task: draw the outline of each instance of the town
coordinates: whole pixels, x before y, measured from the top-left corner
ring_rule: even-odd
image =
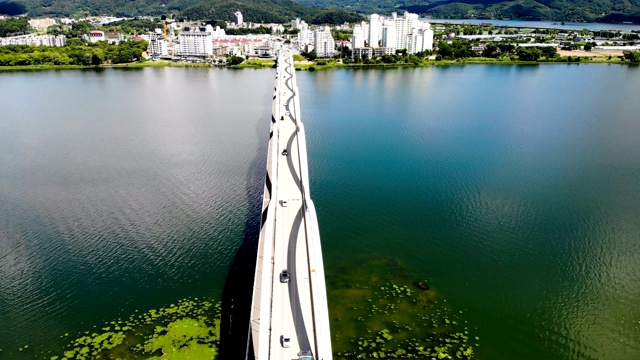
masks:
[[[181,19],[144,17],[136,18],[92,17],[80,19],[62,18],[28,19],[24,17],[0,18],[0,66],[65,65],[95,66],[105,64],[128,64],[136,62],[213,66],[273,66],[277,49],[285,47],[295,51],[296,67],[311,69],[340,66],[420,65],[441,62],[621,62],[640,63],[640,32],[543,29],[500,27],[489,24],[473,25],[458,25],[446,23],[433,23],[407,11],[401,15],[395,12],[388,16],[370,14],[368,20],[357,23],[310,25],[302,19],[296,18],[285,24],[252,22],[245,19],[240,11],[236,11],[233,21],[194,22]]]

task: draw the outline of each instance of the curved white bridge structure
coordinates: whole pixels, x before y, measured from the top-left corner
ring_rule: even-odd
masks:
[[[325,281],[320,238],[315,208],[310,196],[306,142],[304,126],[301,120],[299,100],[291,51],[281,50],[278,57],[267,160],[267,171],[263,198],[261,227],[252,304],[249,340],[247,346],[247,359],[276,360],[304,359],[327,360],[332,358],[331,343]],[[284,269],[288,272],[288,279],[281,275]]]

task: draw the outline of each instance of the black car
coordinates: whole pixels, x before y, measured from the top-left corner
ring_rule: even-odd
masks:
[[[287,269],[284,269],[280,274],[280,282],[283,283],[288,283],[290,278],[290,277],[289,273]]]

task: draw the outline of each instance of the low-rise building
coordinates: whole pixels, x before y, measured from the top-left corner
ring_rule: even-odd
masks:
[[[43,46],[61,47],[66,45],[66,35],[60,35],[56,36],[52,35],[43,35],[25,34],[27,35],[14,36],[12,37],[0,38],[0,46],[13,45]]]
[[[471,51],[477,54],[481,54],[484,52],[485,48],[485,46],[483,45],[474,45],[470,47],[470,51]]]
[[[105,32],[105,41],[106,41],[110,44],[116,44],[116,45],[125,40],[124,34],[120,32]]]
[[[56,20],[49,18],[44,18],[42,19],[30,19],[28,22],[30,26],[36,29],[41,30],[46,30],[48,27],[56,24]]]
[[[396,49],[392,47],[378,47],[380,48],[376,48],[375,51],[374,55],[376,56],[391,55],[395,55],[395,51]]]
[[[106,41],[106,39],[105,32],[96,30],[94,30],[89,32],[89,40],[91,43],[95,43],[99,41]]]
[[[356,57],[364,58],[365,56],[369,58],[372,58],[374,53],[373,48],[369,47],[361,47],[357,48],[353,48],[352,56],[355,58]]]

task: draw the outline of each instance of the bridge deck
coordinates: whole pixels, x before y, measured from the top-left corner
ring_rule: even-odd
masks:
[[[309,194],[306,146],[304,128],[300,118],[300,108],[291,53],[283,49],[280,54],[276,80],[264,197],[262,223],[256,271],[251,319],[251,340],[248,345],[253,347],[254,359],[298,359],[305,351],[312,355],[314,359],[331,359],[331,349],[322,257],[315,210]],[[289,282],[281,282],[280,274],[284,268],[289,271]],[[289,347],[283,346],[282,339],[283,335],[291,339]]]

